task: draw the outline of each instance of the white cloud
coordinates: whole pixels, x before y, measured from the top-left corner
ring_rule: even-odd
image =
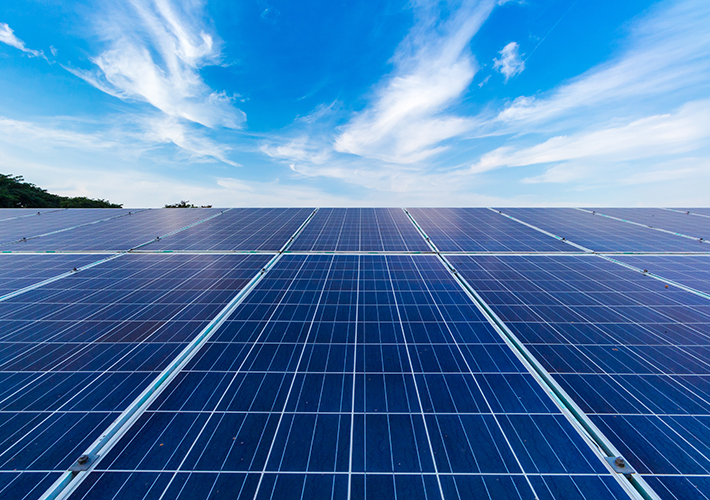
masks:
[[[525,64],[518,52],[519,47],[517,42],[509,42],[499,53],[501,57],[500,59],[494,58],[494,69],[495,69],[505,76],[506,83],[510,78],[519,74],[525,69]]]
[[[133,99],[147,102],[171,117],[195,122],[208,127],[224,126],[230,128],[238,128],[245,119],[244,113],[233,106],[232,99],[224,93],[212,91],[202,79],[198,71],[204,66],[218,64],[220,56],[219,43],[204,23],[204,6],[202,1],[195,0],[173,3],[169,0],[130,0],[126,8],[113,7],[103,13],[95,26],[108,47],[91,61],[98,67],[89,71],[74,69],[68,69],[97,88],[109,94],[126,100]]]
[[[656,115],[631,122],[627,125],[580,132],[567,136],[556,136],[534,146],[519,149],[509,146],[502,147],[485,154],[470,168],[473,173],[482,172],[502,167],[512,167],[587,159],[604,159],[608,162],[620,162],[687,153],[707,145],[710,138],[710,100],[689,102],[673,114]],[[562,170],[560,166],[553,173],[558,178]]]
[[[0,116],[0,140],[9,144],[16,145],[24,144],[38,149],[50,146],[71,148],[85,150],[97,150],[118,147],[119,143],[106,137],[95,134],[87,134],[71,130],[65,124],[57,126],[36,124],[31,122],[15,120]]]
[[[273,158],[290,161],[307,162],[313,164],[320,165],[331,159],[332,153],[328,148],[324,148],[317,144],[312,144],[309,140],[308,136],[302,136],[295,139],[284,141],[279,144],[272,143],[261,145],[260,150],[267,155]]]
[[[688,0],[679,2],[663,2],[634,25],[628,48],[618,56],[541,96],[524,96],[517,99],[494,118],[479,117],[482,130],[503,126],[502,132],[527,132],[531,124],[550,123],[563,119],[576,120],[589,120],[581,114],[582,110],[598,114],[618,113],[623,106],[628,106],[629,112],[639,111],[642,102],[652,96],[663,95],[665,102],[674,95],[702,88],[710,77],[710,32],[707,28],[710,23],[710,3],[705,0]]]
[[[162,117],[148,120],[143,124],[144,130],[143,139],[160,143],[171,143],[187,152],[192,160],[203,160],[211,158],[233,166],[240,166],[239,164],[231,160],[227,156],[231,148],[218,143],[191,130],[177,119],[170,117]]]
[[[467,119],[446,112],[470,85],[476,71],[476,64],[469,48],[469,42],[493,9],[495,1],[479,1],[466,1],[443,21],[436,2],[420,2],[415,5],[416,24],[398,48],[393,58],[395,69],[375,90],[372,102],[362,111],[354,116],[341,130],[334,143],[334,149],[339,152],[380,159],[388,162],[405,164],[421,161],[445,149],[438,145],[445,140],[456,136],[471,128]]]
[[[117,157],[130,157],[136,159],[154,147],[156,143],[161,144],[169,143],[176,145],[184,161],[186,153],[189,161],[206,161],[217,160],[235,166],[240,166],[228,158],[230,148],[213,141],[175,119],[161,115],[159,116],[138,117],[138,120],[118,121],[107,127],[95,122],[83,122],[78,120],[55,118],[42,123],[36,123],[11,119],[0,116],[0,143],[17,147],[23,147],[38,151],[51,151],[55,148],[69,149],[77,152],[98,151],[109,152]],[[91,133],[81,132],[87,128],[91,128]]]
[[[4,23],[0,23],[0,42],[4,43],[18,49],[32,57],[44,57],[43,52],[27,48],[24,42],[18,38],[8,24]]]

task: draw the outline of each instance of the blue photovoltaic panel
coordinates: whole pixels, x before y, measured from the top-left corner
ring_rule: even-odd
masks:
[[[568,252],[578,250],[565,243],[485,208],[410,208],[410,213],[440,251],[445,252]]]
[[[0,221],[2,221],[19,218],[20,217],[26,217],[39,214],[44,214],[49,212],[58,211],[64,209],[42,209],[20,208],[0,208]]]
[[[69,251],[92,250],[107,250],[111,251],[128,250],[186,226],[220,213],[219,209],[159,209],[141,211],[96,224],[89,225],[52,235],[10,245],[6,249],[25,251]]]
[[[434,256],[323,256],[285,255],[187,366],[82,483],[71,498],[193,499],[396,499],[617,499],[626,496],[618,483]]]
[[[657,231],[601,216],[570,208],[500,208],[502,212],[570,241],[594,251],[607,252],[708,252],[705,244],[678,236]]]
[[[709,498],[710,492],[710,301],[672,286],[666,289],[663,282],[595,256],[523,257],[496,257],[452,256],[450,261],[583,410],[663,499]]]
[[[430,251],[429,246],[401,208],[321,208],[289,249],[295,251]]]
[[[39,235],[117,216],[127,214],[130,210],[118,209],[66,209],[68,210],[50,211],[39,215],[12,219],[0,221],[0,244],[21,240],[23,238],[29,238]]]
[[[214,251],[245,250],[279,251],[314,210],[311,208],[237,208],[225,212],[221,216],[186,230],[178,234],[146,246],[145,250],[209,250]]]
[[[706,240],[710,238],[710,218],[696,216],[689,214],[682,214],[677,212],[655,208],[599,208],[590,210],[594,210],[598,213],[646,225],[652,227],[683,234],[684,235]],[[710,252],[710,244],[705,251]]]
[[[703,216],[710,217],[710,208],[683,208],[679,209],[675,209],[677,210],[681,210],[686,212],[690,212],[692,214],[696,214],[700,216]]]
[[[30,482],[39,483],[68,468],[93,440],[97,438],[177,354],[185,347],[258,271],[270,258],[262,255],[132,255],[128,254],[0,303],[0,468],[1,488],[20,492]],[[34,490],[28,498],[39,498],[45,489]]]
[[[673,255],[633,256],[620,255],[613,257],[618,261],[646,270],[650,273],[706,293],[710,295],[710,256]]]
[[[34,255],[30,254],[0,254],[0,296],[60,275],[70,271],[74,268],[78,268],[100,260],[106,257],[101,255],[51,254]]]

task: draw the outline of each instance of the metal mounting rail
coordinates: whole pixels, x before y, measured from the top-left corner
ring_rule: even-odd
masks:
[[[152,403],[168,387],[170,383],[198,352],[238,307],[258,284],[266,273],[283,257],[285,251],[317,211],[316,208],[282,248],[212,320],[153,381],[86,450],[67,471],[63,473],[47,491],[41,496],[39,500],[62,500],[68,498],[118,442]]]
[[[228,209],[220,211],[220,213],[215,214],[206,218],[202,219],[173,231],[157,237],[153,240],[148,241],[131,248],[127,251],[132,252],[142,247],[154,242],[183,231],[210,220],[223,214],[228,211],[232,210],[232,208],[228,208]]]
[[[64,232],[78,228],[87,226],[115,219],[132,215],[134,213],[140,213],[149,209],[140,209],[135,211],[116,215],[107,218],[89,222],[45,233],[7,242],[0,243],[0,246],[4,246],[14,244],[19,244],[23,242]]]
[[[661,208],[659,209],[663,210],[684,214],[708,218],[710,218],[710,216],[705,214],[698,213],[691,210],[685,211],[675,209],[667,208]]]
[[[0,302],[4,301],[54,282],[82,271],[119,257],[129,252],[125,251],[107,251],[85,252],[76,251],[78,252],[66,252],[66,253],[108,255],[110,256],[97,261],[58,275],[4,295],[0,296]],[[179,229],[167,234],[166,236],[175,234],[224,213],[224,210],[222,212]],[[4,253],[19,253],[24,255],[31,254],[40,254],[44,255],[49,254],[65,253],[65,252],[45,251],[39,252],[1,252]],[[89,224],[97,223],[102,221],[96,221]],[[155,240],[151,240],[149,243]],[[147,244],[145,243],[139,246]]]
[[[638,226],[655,230],[661,232],[701,242],[702,243],[710,243],[710,242],[702,238],[691,236],[685,234],[672,231],[649,225],[628,220],[594,211],[577,207],[575,209],[589,214],[596,215],[627,223]]]
[[[93,267],[103,263],[117,258],[125,254],[123,252],[118,254],[112,254],[108,257],[86,265],[44,280],[34,284],[14,291],[1,296],[0,297],[0,302],[5,301],[12,298],[44,286],[57,281],[63,278],[76,274],[76,273]]]
[[[318,211],[319,209],[317,206],[306,219],[293,234],[289,239],[283,246],[279,251],[279,254],[284,253],[290,246],[297,237],[305,227],[312,219]]]
[[[589,253],[593,253],[594,251],[581,245],[575,243],[570,241],[563,237],[554,234],[549,232],[509,215],[504,213],[500,210],[497,210],[487,206],[488,209],[505,217],[521,224],[558,240],[564,242],[585,252]]]
[[[611,262],[655,279],[664,283],[678,288],[706,299],[710,300],[710,294],[700,291],[686,285],[663,277],[634,266],[630,264],[622,262],[605,255],[596,255],[599,257]]]
[[[461,276],[450,262],[436,248],[409,212],[405,208],[405,213],[430,244],[445,267],[480,311],[533,376],[595,453],[603,462],[631,498],[647,500],[660,500],[660,498],[650,486],[622,459],[621,463],[628,468],[626,473],[615,465],[622,454],[614,446],[539,362],[517,337],[495,313],[468,282]]]
[[[4,219],[0,219],[0,223],[1,222],[23,218],[30,217],[47,214],[65,210],[69,210],[67,209],[57,208],[59,209],[48,210],[44,212],[40,212],[22,215],[10,217]]]

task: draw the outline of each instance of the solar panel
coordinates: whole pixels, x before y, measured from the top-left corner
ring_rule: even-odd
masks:
[[[80,254],[69,255],[65,254],[51,254],[39,255],[33,254],[13,255],[0,253],[0,298],[6,294],[43,281],[70,271],[74,268],[78,268],[97,261],[103,258],[103,256]]]
[[[31,216],[39,214],[45,214],[51,212],[62,210],[63,209],[38,209],[26,208],[28,209],[20,208],[0,208],[0,221],[1,221]]]
[[[148,250],[200,250],[221,251],[242,250],[277,251],[281,249],[312,212],[313,208],[273,208],[269,209],[238,208],[227,211],[219,217],[188,229],[166,239],[152,243],[144,248]]]
[[[222,213],[217,209],[164,209],[162,210],[146,210],[132,213],[128,216],[128,211],[121,217],[108,220],[95,224],[87,225],[59,233],[13,244],[5,247],[14,251],[74,251],[101,250],[112,251],[127,250],[146,243],[189,225]]]
[[[702,243],[674,235],[661,232],[620,221],[570,208],[500,208],[502,212],[591,250],[601,252],[706,252],[707,248]]]
[[[634,498],[650,484],[662,499],[710,498],[710,252],[704,243],[643,226],[649,217],[682,234],[706,224],[708,217],[656,209],[601,209],[632,223],[570,209],[410,209],[205,209],[126,211],[0,211],[0,235],[26,228],[31,235],[25,243],[4,243],[0,263],[0,498],[36,498],[69,484],[72,498],[207,499],[413,498],[572,499]],[[120,433],[89,460],[90,469],[77,475],[66,472],[99,436],[108,436],[120,421]],[[621,453],[637,471],[626,480],[604,459]],[[209,330],[213,334],[194,345],[194,356],[180,364],[187,345]],[[460,275],[483,299],[463,291]],[[148,387],[156,397],[136,407]],[[444,255],[435,256],[423,233]],[[138,408],[133,421],[125,416],[128,408]],[[447,271],[446,258],[456,266],[458,274]],[[615,255],[591,255],[586,248]],[[174,379],[163,369],[175,366]]]
[[[710,217],[710,208],[680,208],[682,209],[677,209],[675,210],[680,210],[684,212],[689,212],[696,215]]]
[[[60,472],[65,471],[83,451],[216,314],[258,271],[271,257],[264,255],[180,255],[176,254],[136,255],[127,254],[0,303],[0,478],[0,495],[4,498],[23,498],[24,492],[37,499]],[[43,485],[39,492],[27,488],[38,484]]]
[[[710,218],[700,217],[685,213],[679,213],[674,211],[652,208],[604,208],[600,209],[595,209],[597,213],[631,221],[636,223],[648,225],[650,227],[683,234],[697,239],[702,238],[706,241],[710,236]]]
[[[398,208],[321,208],[315,215],[291,247],[292,251],[431,251],[429,247],[402,209]]]
[[[705,293],[710,294],[710,256],[672,255],[674,256],[661,255],[627,256],[623,255],[613,257],[618,261],[635,267],[674,282],[687,286]]]
[[[0,222],[0,244],[4,245],[24,239],[29,239],[38,235],[66,229],[97,221],[111,218],[127,214],[130,210],[116,209],[66,209],[68,210],[50,211],[33,216],[12,218]]]
[[[408,210],[422,229],[432,240],[441,252],[564,252],[577,251],[574,247],[485,208],[412,208]]]
[[[710,386],[710,341],[708,335],[710,324],[710,301],[673,286],[666,288],[663,282],[595,256],[500,256],[496,257],[452,256],[450,261],[540,362],[663,499],[701,498],[710,497],[710,404],[707,397]]]
[[[598,499],[623,497],[625,491],[478,310],[435,256],[364,256],[285,255],[170,385],[80,485],[71,498],[220,498],[445,498]]]

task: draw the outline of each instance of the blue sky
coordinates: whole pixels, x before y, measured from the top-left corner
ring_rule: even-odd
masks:
[[[710,4],[707,0],[670,1],[608,0],[407,1],[151,0],[78,1],[18,0],[0,5],[0,172],[15,174],[59,194],[107,198],[128,206],[157,206],[187,198],[194,203],[227,206],[451,206],[570,205],[673,206],[708,205],[710,177]]]

